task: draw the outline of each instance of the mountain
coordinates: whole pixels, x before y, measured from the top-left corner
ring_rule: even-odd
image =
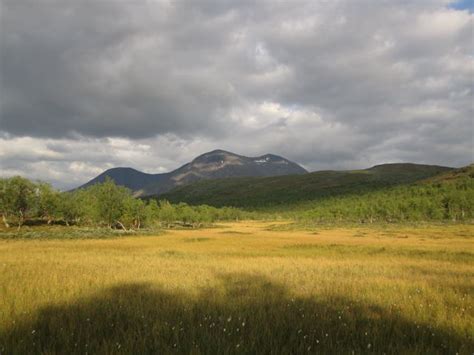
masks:
[[[160,199],[166,199],[172,202],[185,202],[191,204],[206,204],[216,206],[231,206],[249,208],[253,208],[273,206],[288,204],[334,196],[353,194],[357,194],[402,184],[407,184],[423,180],[444,173],[451,172],[452,168],[437,166],[403,163],[379,165],[365,170],[339,171],[320,171],[302,175],[267,177],[239,178],[221,179],[209,181],[201,181],[185,186],[176,188],[156,197]]]
[[[201,180],[218,179],[236,177],[262,177],[301,174],[307,173],[306,170],[297,164],[277,155],[268,154],[257,157],[247,157],[222,150],[215,150],[199,156],[190,162],[171,172],[162,174],[147,174],[131,168],[116,168],[110,169],[104,172],[79,188],[84,188],[105,181],[106,177],[110,177],[116,184],[127,187],[133,191],[137,197],[161,194],[171,190],[174,188],[184,186]]]
[[[166,174],[150,174],[144,173],[132,168],[124,167],[117,167],[105,171],[85,184],[78,188],[85,188],[91,186],[95,184],[104,182],[107,177],[111,178],[118,185],[124,186],[134,191],[138,190],[152,183],[157,182],[165,178]]]

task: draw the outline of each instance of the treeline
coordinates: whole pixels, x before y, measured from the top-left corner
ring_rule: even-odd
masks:
[[[14,224],[19,228],[27,222],[61,223],[67,225],[104,226],[127,230],[160,225],[168,226],[177,224],[195,227],[207,223],[224,220],[238,220],[250,215],[238,209],[229,207],[217,208],[204,205],[200,206],[190,206],[184,203],[172,204],[166,201],[157,201],[153,199],[145,201],[133,197],[130,190],[121,186],[117,186],[112,180],[108,179],[103,183],[94,185],[86,189],[77,190],[72,192],[61,192],[42,182],[36,183],[21,177],[14,177],[0,180],[0,211],[4,225],[8,228]]]
[[[361,223],[419,221],[469,221],[474,219],[474,180],[470,176],[451,182],[447,182],[401,186],[367,193],[359,195],[354,195],[324,199],[300,206],[289,212],[290,216],[298,220],[310,220],[316,222],[350,222]]]
[[[205,205],[191,206],[184,203],[172,204],[166,201],[144,200],[134,198],[130,190],[116,185],[110,179],[85,189],[68,192],[59,192],[46,183],[36,183],[21,177],[0,179],[0,213],[6,227],[15,226],[19,228],[26,223],[59,223],[67,225],[93,226],[129,230],[145,227],[183,225],[193,227],[208,223],[249,218],[271,218],[282,217],[290,219],[318,223],[353,223],[391,223],[415,221],[472,221],[474,217],[474,173],[445,180],[394,187],[357,194],[353,193],[344,196],[320,198],[306,202],[255,209],[251,212],[231,207],[218,208]]]

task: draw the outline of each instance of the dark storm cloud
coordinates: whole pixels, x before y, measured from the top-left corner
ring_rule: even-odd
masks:
[[[1,0],[0,43],[0,156],[3,174],[22,173],[56,181],[68,186],[91,177],[103,168],[118,165],[129,165],[150,171],[169,170],[209,149],[222,148],[250,155],[272,152],[294,159],[311,169],[365,167],[372,164],[393,161],[411,161],[458,166],[472,162],[473,72],[473,14],[463,7],[454,6],[448,1],[251,1],[58,1]]]
[[[218,51],[226,40],[226,26],[232,19],[206,19],[204,13],[193,17],[167,5],[153,5],[135,2],[73,2],[61,1],[53,2],[9,1],[3,3],[2,12],[1,62],[2,82],[2,129],[16,135],[28,135],[46,137],[63,137],[75,132],[96,137],[114,136],[143,137],[172,132],[213,131],[216,125],[207,125],[208,120],[213,119],[215,110],[229,105],[231,97],[227,83],[217,80],[214,66]],[[195,30],[195,24],[204,24]]]

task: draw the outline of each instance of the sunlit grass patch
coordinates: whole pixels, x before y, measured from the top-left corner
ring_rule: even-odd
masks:
[[[306,230],[268,231],[269,222],[245,222],[228,224],[223,228],[167,231],[156,237],[135,235],[109,239],[83,239],[77,240],[41,239],[0,240],[0,352],[7,354],[43,353],[194,353],[198,354],[231,353],[377,353],[470,354],[473,350],[474,313],[472,296],[474,292],[474,273],[473,238],[456,235],[460,231],[472,233],[472,226],[435,226],[419,228],[320,228],[316,237]],[[363,239],[353,236],[363,232]]]
[[[363,256],[365,255],[369,256],[378,255],[378,254],[391,257],[409,257],[429,259],[440,260],[448,260],[454,262],[474,262],[474,253],[469,251],[450,251],[423,249],[419,248],[415,249],[403,247],[404,248],[397,248],[381,246],[359,246],[339,244],[328,244],[330,245],[312,244],[295,244],[283,246],[283,249],[288,250],[293,250],[297,252],[302,251],[306,256],[317,255],[348,256],[346,255]]]

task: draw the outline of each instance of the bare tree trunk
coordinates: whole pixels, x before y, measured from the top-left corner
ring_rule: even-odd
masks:
[[[6,228],[10,228],[10,226],[8,222],[5,214],[2,214],[2,219],[4,224]]]
[[[20,209],[20,217],[18,223],[18,230],[20,230],[23,223],[23,213]]]
[[[119,221],[117,219],[117,222],[124,231],[127,231],[126,227]]]

